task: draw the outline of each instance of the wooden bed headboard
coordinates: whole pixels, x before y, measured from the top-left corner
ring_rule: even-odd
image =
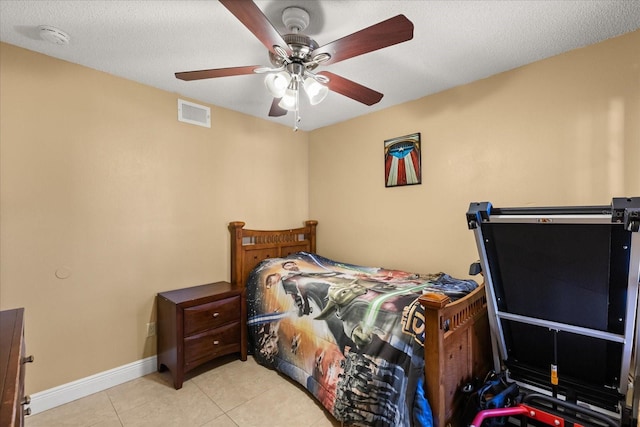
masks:
[[[249,275],[255,266],[263,260],[269,258],[284,257],[293,253],[303,251],[315,254],[316,248],[316,227],[319,221],[313,220],[307,220],[304,227],[286,230],[256,230],[244,229],[245,223],[240,221],[230,222],[229,227],[231,235],[231,281],[232,285],[244,288]]]

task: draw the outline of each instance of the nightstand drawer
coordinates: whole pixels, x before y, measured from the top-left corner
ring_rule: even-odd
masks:
[[[202,334],[185,338],[184,346],[185,350],[185,365],[188,366],[201,361],[207,361],[219,354],[226,354],[239,350],[241,333],[240,322],[235,322]]]
[[[240,317],[241,303],[239,295],[229,298],[184,309],[184,337],[189,336],[201,332],[216,328],[230,322],[238,321]]]

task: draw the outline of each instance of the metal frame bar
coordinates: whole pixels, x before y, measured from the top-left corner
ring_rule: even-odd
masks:
[[[624,344],[625,338],[623,335],[615,334],[599,330],[581,327],[563,323],[514,314],[506,312],[499,311],[495,314],[498,318],[510,320],[522,323],[530,324],[536,326],[545,327],[552,330],[567,332],[600,339]]]
[[[486,255],[486,251],[485,240],[482,234],[481,227],[479,226],[474,229],[475,237],[481,264],[485,283],[485,290],[487,298],[488,317],[491,333],[494,364],[494,369],[497,373],[501,371],[501,360],[507,359],[506,346],[502,327],[496,316],[491,314],[497,313],[497,303],[494,291],[493,277]]]
[[[629,273],[629,286],[635,284],[635,291],[634,295],[628,295],[628,306],[632,299],[636,304],[635,346],[635,366],[631,374],[634,385],[632,396],[632,405],[631,410],[633,418],[640,420],[640,302],[640,233],[636,232],[632,234],[632,241],[630,259],[630,266],[636,265],[637,269]],[[629,359],[634,355],[630,354]],[[627,365],[630,366],[630,361]]]
[[[637,352],[640,351],[640,339],[638,336],[640,329],[635,330],[637,321],[639,326],[640,324],[638,309],[638,289],[640,281],[640,233],[634,232],[631,237],[630,259],[628,276],[627,311],[626,309],[627,317],[625,320],[625,344],[622,363],[621,376],[621,382],[624,382],[624,388],[621,388],[621,393],[626,394],[627,390],[629,373],[631,368],[632,352],[634,345],[634,329],[636,336],[635,348],[636,350],[636,375],[638,375],[638,356]],[[636,319],[632,318],[631,313],[635,314]]]

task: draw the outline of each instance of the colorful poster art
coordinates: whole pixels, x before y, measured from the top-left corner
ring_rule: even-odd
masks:
[[[414,134],[402,136],[384,141],[385,181],[385,186],[390,187],[421,184],[422,179],[421,162],[421,148],[420,133],[414,133]]]

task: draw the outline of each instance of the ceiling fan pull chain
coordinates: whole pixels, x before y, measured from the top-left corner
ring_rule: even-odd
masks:
[[[296,107],[294,111],[295,111],[294,118],[295,121],[293,130],[295,133],[298,129],[298,126],[301,121],[301,118],[299,112],[299,96],[300,92],[299,87],[297,91],[296,89]]]

